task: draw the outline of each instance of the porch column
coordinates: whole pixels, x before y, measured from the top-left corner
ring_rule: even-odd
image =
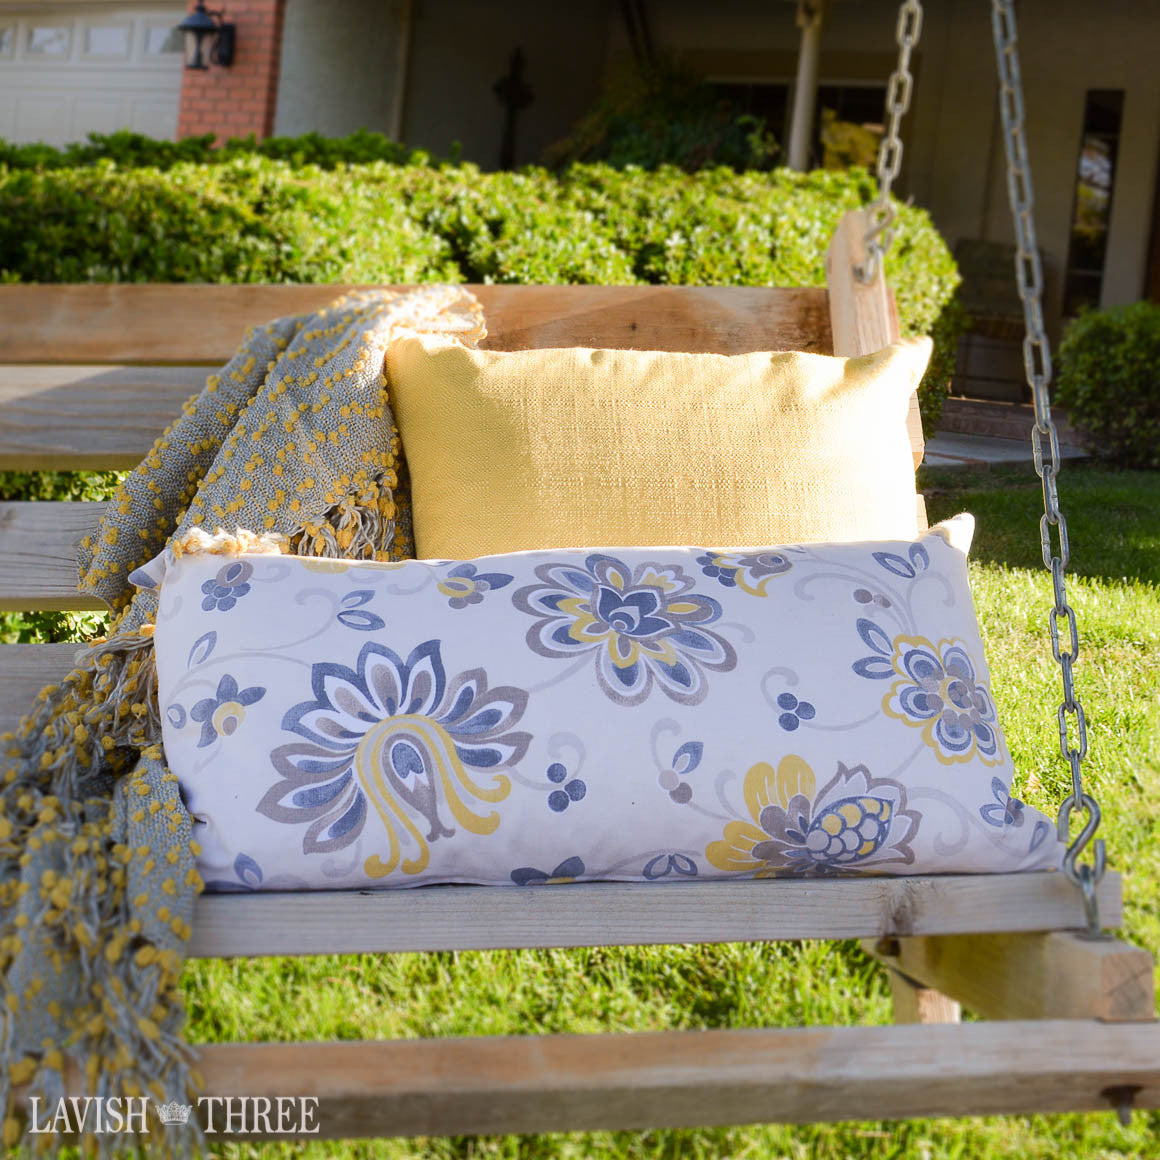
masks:
[[[791,169],[803,171],[808,168],[817,97],[820,51],[824,17],[825,0],[798,0],[797,23],[802,31],[795,87],[788,155],[788,164]]]

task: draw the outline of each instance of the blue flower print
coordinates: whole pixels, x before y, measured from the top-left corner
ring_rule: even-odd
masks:
[[[266,692],[265,688],[254,686],[239,690],[236,679],[228,674],[221,677],[214,696],[200,700],[193,705],[189,715],[192,720],[202,723],[202,730],[197,748],[207,747],[220,737],[227,737],[233,734],[245,719],[245,709],[263,698]]]
[[[700,704],[709,692],[706,671],[728,672],[736,667],[737,655],[731,644],[707,626],[722,618],[722,606],[712,598],[693,591],[695,581],[680,565],[648,562],[632,566],[612,556],[594,552],[580,564],[572,561],[545,563],[535,569],[539,583],[519,589],[513,596],[513,606],[537,619],[527,633],[527,646],[540,656],[571,660],[591,655],[598,683],[606,696],[619,705],[640,705],[656,687],[671,700],[688,705]]]
[[[349,593],[341,599],[342,610],[337,613],[337,620],[346,627],[361,631],[377,631],[385,627],[385,622],[382,617],[362,607],[371,601],[375,594],[372,590],[357,590]]]
[[[470,605],[481,603],[486,592],[500,589],[511,583],[514,576],[502,573],[479,573],[475,564],[467,562],[459,564],[450,570],[437,585],[438,591],[448,598],[449,607],[453,609],[463,609]]]
[[[1019,799],[1011,797],[1002,780],[996,777],[992,779],[991,787],[995,802],[980,807],[980,815],[988,824],[998,827],[1021,827],[1024,823],[1025,806]]]
[[[263,880],[263,873],[257,861],[248,854],[240,853],[236,856],[233,866],[237,881],[220,880],[206,881],[205,886],[206,892],[223,893],[233,893],[254,891],[260,888]]]
[[[258,812],[278,823],[305,824],[304,853],[330,853],[349,847],[360,838],[369,816],[377,819],[372,839],[379,849],[364,860],[363,871],[372,878],[384,878],[400,868],[403,874],[420,874],[429,864],[431,843],[453,836],[459,828],[477,834],[492,834],[501,821],[498,811],[475,812],[474,803],[497,803],[507,798],[512,782],[502,771],[518,765],[532,738],[512,729],[527,707],[528,693],[509,686],[491,687],[482,668],[447,674],[439,639],[421,643],[404,656],[374,639],[364,644],[353,667],[330,661],[314,663],[311,675],[312,699],[293,705],[281,724],[295,739],[271,752],[271,760],[280,777],[259,802]]]
[[[812,720],[816,715],[816,710],[812,703],[799,699],[791,693],[786,692],[779,695],[777,699],[777,706],[782,711],[778,718],[779,725],[788,732],[792,732],[798,729],[801,722]]]
[[[585,874],[585,864],[579,856],[572,856],[559,864],[550,872],[530,867],[517,868],[511,872],[511,881],[519,886],[569,883]]]
[[[864,657],[852,664],[853,672],[870,680],[895,680],[882,702],[883,712],[890,717],[922,731],[923,738],[941,764],[947,765],[979,758],[985,765],[999,765],[1004,759],[997,727],[996,711],[987,686],[977,679],[975,665],[962,642],[951,640],[931,641],[923,637],[890,636],[875,622],[862,618],[855,624],[859,635],[876,655]]]
[[[568,770],[561,762],[553,762],[546,771],[549,781],[562,787],[551,792],[548,797],[548,805],[551,810],[558,813],[565,811],[572,803],[583,800],[587,792],[586,782],[578,778],[568,779]]]
[[[693,772],[699,765],[703,757],[704,743],[697,741],[688,741],[682,745],[675,751],[670,768],[660,770],[657,781],[661,788],[668,793],[673,802],[680,805],[688,804],[693,796],[693,786],[681,778]]]
[[[1035,852],[1038,848],[1048,837],[1052,831],[1051,825],[1045,819],[1041,819],[1036,822],[1029,845],[1028,850],[1029,854]]]
[[[765,597],[771,578],[788,572],[792,566],[791,562],[782,552],[770,551],[741,554],[707,549],[704,554],[696,556],[696,562],[701,565],[703,574],[726,588],[739,588],[750,595]]]
[[[757,877],[858,872],[871,872],[880,863],[911,864],[915,858],[910,843],[921,820],[921,813],[908,809],[905,787],[895,780],[874,778],[865,766],[847,767],[839,762],[836,775],[819,790],[813,769],[798,755],[786,755],[775,768],[765,761],[753,765],[745,776],[744,793],[748,817],[727,821],[721,839],[710,844],[704,852],[711,865],[721,871],[755,873]]]
[[[874,560],[888,572],[905,579],[914,579],[919,571],[925,571],[929,566],[929,556],[922,544],[911,544],[908,550],[909,561],[894,553],[879,551],[873,553]]]
[[[658,854],[647,862],[642,871],[643,876],[646,880],[654,881],[673,875],[689,878],[696,877],[698,873],[697,866],[694,860],[685,855],[678,853]]]
[[[253,573],[253,566],[243,561],[234,561],[221,568],[213,579],[205,581],[201,587],[204,598],[201,606],[203,611],[228,611],[234,607],[237,601],[247,595],[251,590],[251,586],[248,582]]]

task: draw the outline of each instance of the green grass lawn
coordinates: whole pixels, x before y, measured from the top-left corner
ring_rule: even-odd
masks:
[[[889,1022],[885,976],[852,944],[788,944],[344,957],[191,963],[185,974],[191,1038],[196,1041],[326,1039]],[[1059,484],[1074,544],[1070,595],[1080,620],[1083,647],[1076,680],[1087,709],[1092,746],[1086,774],[1103,805],[1110,864],[1126,876],[1127,938],[1160,952],[1160,474],[1120,473],[1070,466]],[[1125,1131],[1110,1114],[1076,1116],[612,1133],[287,1145],[228,1144],[217,1155],[343,1157],[572,1157],[935,1158],[1160,1157],[1160,1113],[1138,1114]],[[1053,816],[1069,778],[1058,752],[1059,679],[1045,635],[1051,585],[1039,558],[1040,487],[1028,469],[929,472],[922,478],[932,521],[968,509],[979,518],[971,575],[998,705],[1018,772],[1016,792]]]

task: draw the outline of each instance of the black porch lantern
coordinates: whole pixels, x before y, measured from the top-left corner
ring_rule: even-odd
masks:
[[[206,11],[205,0],[198,0],[195,9],[176,27],[183,33],[185,41],[185,68],[205,70],[212,63],[225,67],[233,63],[236,25],[222,21],[223,13]]]

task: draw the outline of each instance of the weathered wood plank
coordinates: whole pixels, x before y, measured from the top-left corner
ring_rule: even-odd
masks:
[[[148,357],[170,364],[185,360],[221,363],[233,352],[246,324],[297,309],[301,290],[316,304],[328,301],[338,287],[93,286],[89,287],[0,287],[0,356],[11,364],[0,368],[0,467],[82,469],[133,467],[188,397],[203,386],[206,369],[196,366],[71,365],[79,356],[129,362]],[[486,345],[500,350],[552,345],[617,346],[730,353],[765,348],[829,350],[825,292],[819,289],[664,287],[492,287],[478,287],[492,331]],[[22,317],[31,325],[37,303],[66,329],[55,342],[42,332],[39,348],[17,323]],[[168,331],[173,319],[196,307],[206,330],[195,344]],[[110,328],[107,321],[117,309],[124,310],[123,325]],[[10,365],[49,358],[62,366]]]
[[[8,644],[0,646],[0,733],[13,729],[30,708],[37,693],[44,687],[59,682],[71,669],[74,656],[80,646],[73,644],[54,644],[32,645]]]
[[[1105,1024],[1087,1020],[916,1026],[715,1030],[648,1033],[428,1039],[372,1042],[216,1044],[197,1047],[195,1065],[205,1081],[196,1111],[207,1133],[225,1134],[227,1109],[233,1115],[231,1135],[337,1138],[432,1136],[673,1128],[771,1122],[796,1123],[998,1114],[1023,1114],[1160,1108],[1160,1024]],[[74,1097],[87,1094],[79,1068],[70,1061],[65,1088]],[[16,1090],[14,1106],[24,1107],[24,1091]]]
[[[956,1023],[961,1021],[962,1008],[959,1002],[940,991],[919,985],[898,971],[892,969],[888,971],[891,992],[893,1019],[896,1024],[933,1024]]]
[[[236,350],[247,327],[279,316],[317,310],[353,287],[329,285],[119,285],[0,285],[0,360],[12,363],[222,363]],[[469,287],[483,304],[492,349],[513,349],[557,345],[584,345],[729,353],[776,349],[802,349],[829,353],[830,343],[825,290],[818,288],[480,285]]]
[[[202,366],[140,367],[92,365],[72,366],[5,366],[0,366],[0,469],[119,470],[134,468],[166,426],[177,417],[184,402],[203,387],[207,372]],[[49,346],[42,355],[55,358],[57,352]]]
[[[1075,891],[1059,874],[994,875],[647,884],[597,883],[533,888],[434,886],[412,890],[204,895],[198,900],[191,954],[200,957],[652,944],[817,938],[881,937],[896,934],[1075,928],[1083,923],[1082,909]],[[1119,880],[1108,874],[1101,887],[1102,907],[1113,924],[1120,910]]]
[[[94,528],[107,506],[103,503],[73,502],[0,502],[0,610],[63,610],[106,609],[103,601],[78,593],[76,555],[79,541]]]
[[[826,262],[833,350],[835,354],[853,356],[871,353],[898,340],[900,334],[895,300],[882,276],[868,284],[860,283],[854,276],[854,266],[865,259],[866,253],[864,238],[867,227],[867,215],[865,210],[851,210],[841,220],[828,248]],[[915,468],[922,464],[924,441],[917,395],[911,399],[907,422]],[[925,509],[920,497],[921,526],[926,527]]]
[[[1020,1114],[1113,1109],[1115,1089],[1133,1088],[1136,1108],[1160,1107],[1160,1026],[1074,1021],[918,1026],[702,1031],[617,1035],[470,1038],[356,1043],[214,1045],[200,1048],[198,1062],[208,1096],[300,1096],[318,1099],[316,1121],[321,1138],[647,1129],[763,1122],[825,1122],[990,1114]],[[219,1132],[223,1105],[217,1104]]]
[[[881,276],[868,283],[861,282],[854,275],[855,266],[864,261],[867,253],[864,240],[868,224],[867,212],[863,210],[851,210],[844,215],[833,235],[827,251],[826,264],[833,349],[835,354],[854,357],[872,353],[898,340],[900,336],[897,315],[892,294]]]
[[[0,357],[11,363],[54,361],[61,365],[0,366],[0,467],[77,469],[126,468],[136,463],[189,395],[201,388],[206,371],[200,366],[71,366],[78,361],[132,362],[152,358],[160,363],[203,362],[218,365],[231,355],[247,324],[300,308],[299,292],[307,291],[312,304],[325,303],[338,287],[139,286],[0,286]],[[819,289],[786,290],[746,287],[543,287],[495,286],[475,288],[484,302],[491,332],[485,345],[495,349],[522,349],[533,346],[586,345],[736,353],[756,349],[831,349],[826,293]],[[189,295],[194,289],[207,294],[205,344],[168,333],[172,320],[202,301]],[[37,347],[19,321],[35,319],[37,302],[53,317],[74,327],[52,341],[42,332]],[[916,402],[908,421],[916,463],[921,460],[922,443]],[[110,329],[107,322],[117,308],[126,311],[122,326]],[[230,298],[232,291],[246,292],[237,302]]]
[[[1094,1018],[1109,1021],[1155,1020],[1154,960],[1148,951],[1113,938],[1091,940],[1073,932],[964,935],[890,940],[887,945],[866,943],[864,948],[895,972],[900,971],[920,985],[939,989],[979,1014],[992,1019]]]

